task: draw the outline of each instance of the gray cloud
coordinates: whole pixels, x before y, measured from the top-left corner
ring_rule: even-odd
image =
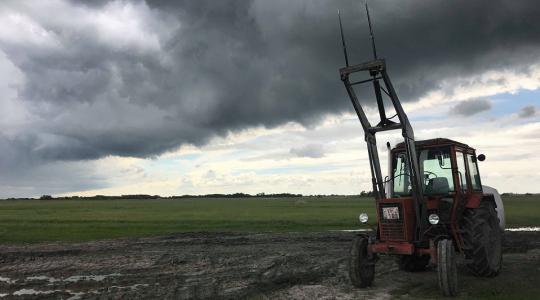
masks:
[[[319,144],[310,144],[300,147],[294,147],[290,149],[290,153],[294,155],[299,157],[320,158],[324,156],[325,155],[325,151],[323,145]]]
[[[537,110],[536,111],[536,107],[532,105],[528,105],[528,106],[523,107],[520,111],[518,115],[521,118],[529,118],[535,115]]]
[[[263,1],[136,1],[62,1],[29,3],[21,1],[3,1],[0,5],[0,62],[8,65],[22,77],[4,86],[0,86],[3,95],[14,95],[0,117],[5,120],[19,116],[15,121],[4,122],[0,137],[3,142],[0,165],[11,171],[27,164],[29,173],[33,166],[58,161],[90,160],[110,155],[151,157],[186,144],[202,145],[215,136],[252,126],[272,127],[293,120],[307,126],[315,123],[325,114],[352,110],[336,71],[344,65],[339,40],[336,9],[341,8],[352,62],[361,62],[371,58],[364,13],[359,1]],[[507,67],[527,69],[531,61],[539,61],[540,45],[540,8],[535,1],[429,1],[411,0],[398,2],[374,0],[371,6],[379,55],[386,58],[395,86],[403,101],[413,101],[438,86],[442,80]],[[367,101],[368,89],[359,91],[362,101]]]
[[[473,99],[471,100],[463,101],[451,108],[451,114],[453,114],[467,117],[492,109],[492,104],[489,100],[485,99]]]

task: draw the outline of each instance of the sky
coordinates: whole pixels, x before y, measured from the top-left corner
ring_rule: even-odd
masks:
[[[341,11],[351,64],[372,60],[363,1],[344,0],[132,1],[11,1],[0,1],[0,198],[36,196],[149,194],[170,195],[247,192],[251,193],[354,194],[371,189],[369,165],[363,132],[340,79],[338,69],[344,66],[336,9]],[[483,183],[504,192],[540,192],[540,79],[540,8],[534,0],[504,1],[383,0],[369,2],[379,57],[386,58],[389,74],[413,126],[417,140],[444,137],[467,143],[488,158],[479,165]],[[385,142],[400,143],[400,132],[378,134],[383,171],[387,162]],[[358,90],[361,103],[366,106],[369,117],[376,117],[374,98],[369,88]]]

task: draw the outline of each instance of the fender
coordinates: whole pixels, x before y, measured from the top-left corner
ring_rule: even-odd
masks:
[[[496,189],[492,187],[486,186],[482,186],[485,199],[488,196],[493,199],[495,204],[501,230],[505,231],[505,218],[504,207],[502,199],[500,195]]]
[[[473,209],[478,207],[482,201],[491,201],[495,204],[496,208],[497,215],[499,219],[499,224],[500,228],[504,231],[505,227],[505,222],[504,207],[501,196],[496,189],[488,186],[482,186],[483,190],[482,194],[478,193],[472,193],[469,197],[466,204],[466,208],[471,208]]]

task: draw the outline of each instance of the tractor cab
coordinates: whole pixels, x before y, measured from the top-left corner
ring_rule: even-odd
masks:
[[[389,175],[385,181],[386,198],[376,199],[378,214],[378,228],[379,242],[373,244],[374,252],[380,252],[400,254],[412,254],[417,251],[418,246],[429,247],[428,240],[435,238],[443,232],[448,233],[455,239],[458,249],[464,245],[459,232],[459,227],[465,207],[476,207],[483,196],[482,187],[479,174],[475,150],[467,145],[448,139],[439,138],[415,142],[421,193],[423,198],[419,206],[415,205],[413,194],[410,165],[408,161],[405,143],[401,143],[391,150],[389,165]],[[417,210],[425,211],[426,217],[418,218]]]
[[[418,165],[421,178],[421,186],[424,196],[428,198],[451,198],[455,195],[466,193],[482,192],[476,157],[475,150],[467,145],[448,139],[430,139],[432,140],[418,141],[416,142]],[[409,167],[407,163],[404,143],[400,143],[391,152],[391,176],[390,194],[386,196],[392,198],[407,197],[412,197],[412,192]]]

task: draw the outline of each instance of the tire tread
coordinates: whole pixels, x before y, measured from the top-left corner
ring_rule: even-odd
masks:
[[[467,209],[464,213],[462,232],[464,243],[463,249],[466,257],[470,262],[466,265],[473,275],[480,277],[494,277],[499,273],[501,265],[500,261],[496,268],[491,268],[488,257],[490,250],[489,246],[481,243],[483,237],[482,226],[492,218],[497,218],[497,213],[491,202],[481,202],[480,207],[473,209]],[[502,262],[502,254],[500,259]]]

